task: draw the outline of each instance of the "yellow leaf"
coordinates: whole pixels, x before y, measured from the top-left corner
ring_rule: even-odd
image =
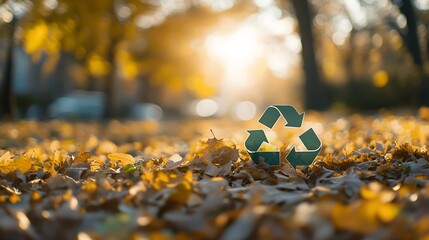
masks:
[[[43,163],[43,169],[45,172],[49,172],[51,176],[53,176],[57,175],[57,173],[54,167],[54,164],[52,160],[48,160]]]
[[[145,171],[142,171],[141,179],[144,181],[148,182],[148,184],[152,184],[154,180],[154,173],[151,171],[143,170]]]
[[[101,155],[97,156],[91,156],[91,157],[87,159],[87,161],[90,165],[90,171],[95,172],[99,170],[102,166],[104,163],[106,159],[106,156],[104,155]]]
[[[46,160],[46,155],[41,147],[37,146],[37,147],[32,148],[26,151],[25,155],[28,156],[33,159],[38,159],[36,160],[42,161]]]
[[[39,191],[35,191],[31,193],[31,200],[34,201],[39,201],[42,197]]]
[[[364,186],[360,188],[360,193],[363,198],[369,200],[376,198],[378,194],[379,193],[375,191],[366,186]]]
[[[105,141],[102,141],[96,151],[96,153],[100,155],[103,154],[112,153],[117,152],[118,147],[112,142],[107,140],[103,140]]]
[[[91,150],[95,148],[99,143],[98,138],[96,136],[92,135],[91,135],[86,142],[85,145],[86,150]]]
[[[185,176],[183,178],[183,186],[186,190],[190,190],[192,187],[193,176],[192,171],[188,170],[185,174]]]
[[[65,161],[69,160],[69,156],[65,152],[57,150],[54,150],[54,152],[50,157],[50,158],[55,164],[60,165],[64,163]]]
[[[9,202],[13,204],[18,203],[22,200],[21,199],[19,195],[15,194],[14,194],[10,196],[9,201]]]
[[[14,160],[14,165],[15,169],[19,170],[23,173],[24,173],[28,172],[31,168],[32,167],[32,163],[31,159],[26,156],[22,155],[20,156]]]
[[[91,154],[88,152],[82,152],[82,151],[78,153],[75,158],[75,162],[78,164],[87,162],[88,159],[91,158]]]
[[[381,221],[386,222],[390,222],[399,214],[399,210],[400,210],[398,206],[394,204],[390,203],[384,203],[386,204],[382,204],[378,209],[377,214]]]
[[[238,151],[235,144],[232,141],[220,139],[212,138],[211,139],[201,140],[198,143],[194,152],[190,152],[187,156],[185,161],[188,162],[196,158],[202,158],[206,162],[208,161],[212,163],[217,166],[228,164],[238,159]]]
[[[88,192],[93,192],[97,189],[97,185],[95,181],[89,180],[87,180],[82,186],[82,190],[84,190]]]
[[[110,153],[112,154],[108,154],[108,158],[112,161],[119,162],[121,166],[124,166],[128,164],[134,164],[135,162],[134,158],[131,155],[123,153]]]
[[[168,184],[170,179],[167,173],[163,172],[157,172],[156,177],[154,180],[153,185],[153,187],[157,190],[159,190],[167,186],[167,182]]]
[[[0,157],[0,166],[2,166],[2,168],[0,168],[0,172],[3,168],[3,167],[7,167],[13,160],[14,155],[8,151],[9,152],[7,152]]]
[[[12,171],[19,170],[24,173],[28,172],[31,168],[32,166],[32,162],[30,158],[24,155],[18,156],[20,157],[15,158],[13,154],[12,155],[9,151],[4,154],[4,155],[0,157],[0,172],[5,173],[14,172]]]
[[[337,228],[342,229],[364,234],[369,234],[378,229],[379,225],[376,216],[379,205],[379,203],[375,201],[357,201],[348,205],[338,204],[340,203],[335,204],[331,212],[332,221]]]
[[[258,151],[267,152],[274,151],[278,151],[278,148],[275,146],[269,143],[263,142],[258,150]]]

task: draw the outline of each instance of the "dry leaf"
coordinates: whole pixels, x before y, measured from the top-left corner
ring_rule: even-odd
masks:
[[[18,170],[24,173],[28,172],[31,168],[32,167],[32,163],[31,159],[26,156],[22,155],[18,157],[16,157],[8,151],[0,157],[0,172],[5,173],[14,172],[12,171]]]
[[[120,164],[120,166],[124,166],[128,164],[134,164],[135,162],[134,158],[131,155],[123,153],[112,153],[107,155],[110,160],[111,161],[115,162],[119,162]]]

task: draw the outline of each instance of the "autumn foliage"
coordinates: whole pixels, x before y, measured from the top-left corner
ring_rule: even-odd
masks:
[[[247,125],[233,126],[229,123],[229,129],[225,132],[225,122],[212,121],[180,123],[127,122],[123,123],[115,121],[106,124],[54,122],[36,122],[2,123],[0,129],[0,194],[1,216],[0,232],[3,237],[11,239],[39,239],[43,238],[82,239],[118,239],[147,237],[157,239],[177,238],[182,239],[243,239],[252,238],[283,239],[382,238],[423,239],[429,236],[429,223],[427,203],[429,199],[428,177],[429,157],[425,144],[429,135],[429,123],[421,118],[392,116],[364,117],[356,115],[345,119],[310,113],[307,122],[324,132],[320,135],[324,145],[321,153],[312,165],[294,170],[285,162],[282,166],[273,168],[261,162],[258,166],[251,161],[243,146]],[[286,155],[292,146],[294,134],[280,132],[274,144],[282,144],[282,155]],[[204,138],[201,134],[209,137],[212,126],[217,137]],[[186,129],[193,129],[191,135]]]

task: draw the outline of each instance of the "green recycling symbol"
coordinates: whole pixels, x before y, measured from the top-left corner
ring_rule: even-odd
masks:
[[[322,144],[320,140],[313,129],[310,128],[298,137],[307,149],[307,151],[296,151],[294,146],[286,157],[286,160],[296,169],[297,166],[304,165],[308,166],[312,163],[320,151]],[[299,114],[293,106],[289,105],[273,105],[268,107],[260,118],[258,122],[271,129],[282,115],[286,121],[285,128],[301,128],[305,113]],[[245,142],[245,146],[250,156],[255,163],[258,163],[260,158],[264,159],[267,164],[274,166],[279,166],[281,162],[279,151],[258,151],[263,142],[269,142],[263,130],[248,130],[249,136]]]

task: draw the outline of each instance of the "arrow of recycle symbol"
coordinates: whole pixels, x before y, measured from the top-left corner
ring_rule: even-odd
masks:
[[[312,128],[310,128],[298,137],[307,149],[307,151],[296,151],[294,146],[286,157],[286,160],[296,169],[297,166],[304,165],[310,165],[314,160],[320,151],[322,144],[320,140]],[[293,106],[289,105],[272,105],[267,108],[259,120],[260,123],[271,129],[282,115],[286,121],[285,128],[289,127],[294,128],[301,128],[305,113],[299,114]],[[245,142],[245,146],[254,163],[258,163],[260,158],[263,158],[267,164],[274,166],[279,166],[281,162],[279,151],[275,151],[261,152],[257,151],[264,142],[270,143],[269,142],[263,130],[248,130],[247,132],[250,134]]]

